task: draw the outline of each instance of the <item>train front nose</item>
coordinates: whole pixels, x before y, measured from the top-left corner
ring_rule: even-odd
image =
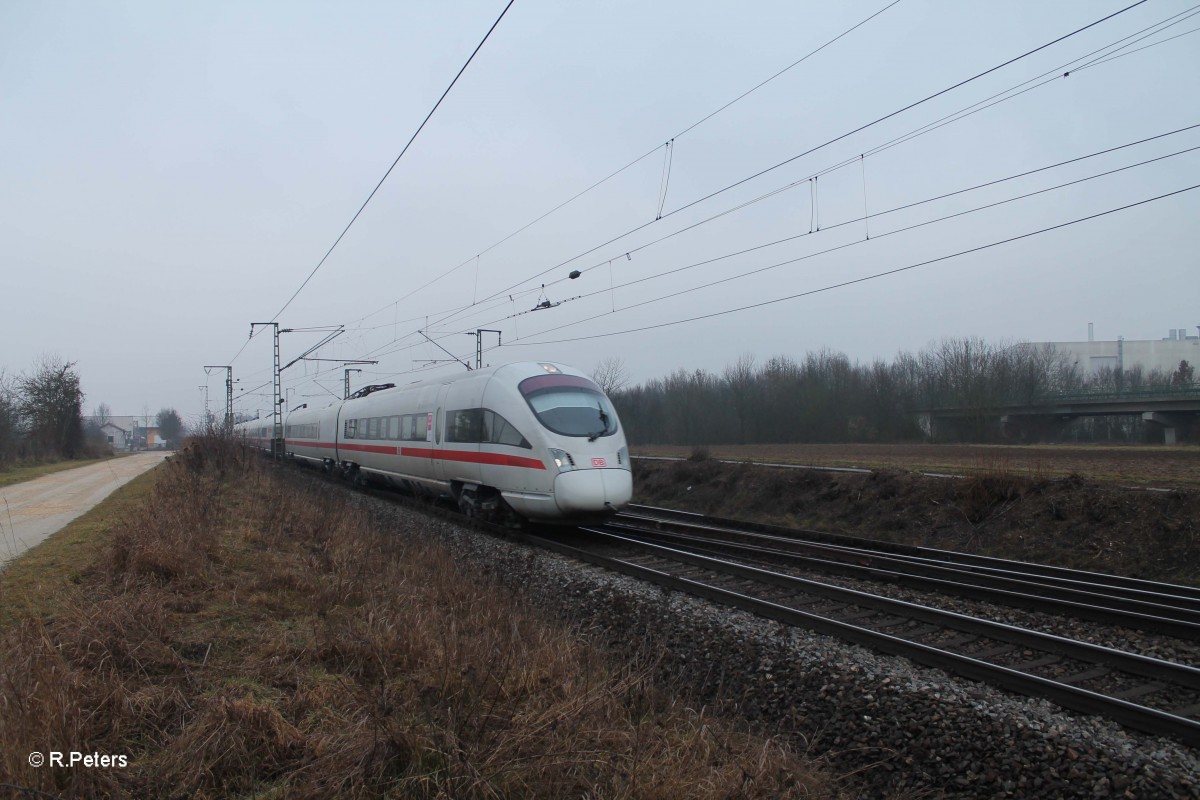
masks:
[[[554,495],[557,506],[564,515],[573,515],[615,512],[629,503],[632,497],[632,473],[624,469],[582,469],[561,473],[555,478]]]

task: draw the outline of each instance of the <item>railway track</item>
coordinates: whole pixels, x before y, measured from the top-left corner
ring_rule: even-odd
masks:
[[[633,530],[628,517],[647,516],[642,509],[606,525],[581,528],[587,538],[577,541],[525,534],[521,537],[552,550],[647,581],[792,625],[835,636],[883,652],[1030,696],[1044,697],[1070,710],[1107,717],[1135,730],[1168,736],[1200,748],[1200,669],[1084,642],[786,574],[729,559],[727,552],[746,545],[716,541],[712,533],[700,542],[663,544],[663,532],[652,527]],[[760,542],[752,546],[756,559],[768,555]]]
[[[765,563],[887,583],[1094,621],[1107,625],[1127,627],[1193,641],[1200,641],[1200,589],[1042,565],[830,534],[707,517],[693,513],[643,506],[632,506],[604,528],[609,531],[699,552],[722,553]]]
[[[946,564],[993,579],[1016,563],[1020,573],[1071,588],[1094,574],[819,533],[707,518],[685,512],[635,506],[606,525],[577,528],[571,535],[502,528],[423,503],[404,504],[469,526],[525,542],[673,590],[680,591],[789,625],[819,632],[1027,696],[1044,698],[1072,711],[1106,717],[1133,729],[1200,747],[1200,670],[1194,667],[781,573],[728,559],[729,550],[758,559],[792,557],[792,546],[812,540],[851,551],[845,563],[884,555],[912,565],[914,581],[931,565]],[[1149,603],[1157,584],[1101,575],[1115,595]],[[1190,600],[1178,607],[1196,609],[1200,593],[1188,587],[1170,587],[1182,591],[1168,595]],[[773,549],[760,540],[747,545],[747,534],[792,540],[792,545]],[[695,534],[697,528],[708,530],[691,540],[662,544],[663,538]],[[397,494],[368,488],[367,493],[396,501]],[[1185,632],[1196,619],[1173,620]],[[867,568],[875,578],[886,572],[876,564]],[[1078,610],[1067,602],[1061,609]]]

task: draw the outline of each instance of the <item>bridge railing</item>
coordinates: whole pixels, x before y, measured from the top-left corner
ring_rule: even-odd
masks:
[[[1096,401],[1162,399],[1170,399],[1184,397],[1200,396],[1200,382],[1176,384],[1150,389],[1126,390],[1097,389],[1068,392],[1055,392],[1037,396],[1029,405],[1070,401]]]
[[[1170,400],[1200,398],[1200,382],[1190,382],[1147,389],[1128,390],[1094,389],[1065,392],[1051,392],[1035,396],[1032,400],[1002,400],[990,406],[941,406],[919,409],[919,413],[941,413],[970,412],[986,415],[1002,412],[1006,409],[1023,408],[1032,408],[1070,403],[1104,403],[1108,402]]]

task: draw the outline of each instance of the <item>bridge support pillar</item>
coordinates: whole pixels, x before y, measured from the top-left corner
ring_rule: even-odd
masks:
[[[1163,427],[1164,443],[1168,445],[1174,445],[1177,441],[1177,429],[1186,428],[1195,416],[1191,414],[1162,412],[1143,412],[1142,417],[1144,422]]]

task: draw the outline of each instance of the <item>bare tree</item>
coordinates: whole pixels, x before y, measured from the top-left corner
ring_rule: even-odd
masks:
[[[21,401],[18,380],[0,369],[0,464],[12,463],[18,456],[21,428]]]
[[[74,368],[74,362],[66,362],[53,355],[45,355],[32,373],[20,379],[21,399],[21,411],[28,423],[29,444],[33,458],[59,457],[74,458],[79,454],[84,440],[81,409],[84,396],[80,386],[80,378]]]
[[[757,379],[754,354],[747,352],[741,354],[733,364],[726,366],[723,375],[724,382],[729,392],[731,401],[738,421],[738,444],[746,444],[746,426],[751,413],[752,402],[757,392]]]
[[[85,437],[87,444],[88,455],[111,455],[111,447],[108,436],[103,429],[111,417],[111,408],[102,401],[93,411],[92,415],[87,419],[85,426]]]
[[[112,415],[111,409],[107,403],[102,402],[93,409],[92,417],[97,427],[102,427],[110,421]]]
[[[613,356],[602,359],[595,367],[592,375],[593,379],[605,393],[610,395],[620,391],[628,384],[629,380],[628,372],[622,359],[618,357]]]

